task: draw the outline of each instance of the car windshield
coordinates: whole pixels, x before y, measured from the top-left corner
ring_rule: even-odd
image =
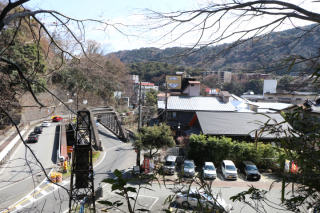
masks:
[[[248,165],[247,167],[246,165],[246,170],[251,171],[258,170],[256,166],[254,165]]]
[[[226,168],[227,170],[236,171],[236,170],[235,166],[231,165],[226,165]]]
[[[184,167],[187,168],[194,168],[194,164],[190,162],[185,162]]]
[[[212,165],[206,165],[205,168],[205,170],[215,170],[215,167]]]
[[[166,161],[165,164],[167,166],[174,166],[176,164],[172,161]]]

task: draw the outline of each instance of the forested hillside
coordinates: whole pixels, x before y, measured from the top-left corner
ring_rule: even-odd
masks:
[[[130,64],[148,62],[162,62],[191,68],[195,68],[199,71],[204,69],[209,70],[226,70],[234,72],[261,72],[279,74],[288,74],[288,67],[290,67],[290,72],[313,72],[308,68],[310,63],[299,63],[291,67],[289,65],[294,57],[301,61],[305,57],[309,58],[319,53],[320,43],[320,27],[317,25],[312,25],[302,28],[297,28],[279,32],[274,32],[262,37],[258,37],[253,40],[244,41],[235,47],[230,49],[234,44],[226,44],[200,49],[192,53],[186,54],[190,49],[177,47],[164,49],[152,48],[144,48],[127,51],[121,51],[114,53],[123,63]],[[311,28],[316,28],[311,33],[307,30]]]

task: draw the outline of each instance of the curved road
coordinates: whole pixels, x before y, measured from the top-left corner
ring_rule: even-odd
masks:
[[[104,150],[101,154],[100,160],[97,163],[94,168],[95,176],[95,189],[104,178],[108,177],[113,170],[117,169],[121,170],[131,168],[135,163],[136,155],[130,143],[123,143],[111,133],[103,127],[99,125],[99,134]],[[65,190],[44,180],[38,187],[34,187],[36,184],[32,185],[30,190],[35,189],[32,193],[27,195],[24,193],[23,199],[10,206],[10,211],[5,210],[2,212],[65,212],[68,208],[68,204],[69,200],[68,195]],[[39,155],[48,154],[52,151],[48,146],[46,150],[36,146],[35,149]],[[69,181],[68,180],[61,182],[65,187],[69,189]],[[15,191],[16,193],[20,193],[21,182],[19,182]],[[1,205],[1,210],[8,208],[9,205],[5,206]],[[0,188],[0,197],[2,196],[3,192]],[[51,163],[47,161],[45,164],[47,166]],[[46,130],[50,131],[51,127]],[[42,139],[39,143],[42,143]],[[13,199],[7,199],[11,201]],[[10,187],[11,191],[12,187]]]
[[[37,186],[44,178],[43,173],[39,165],[36,160],[32,155],[30,151],[23,144],[20,139],[20,143],[10,159],[6,164],[1,165],[0,170],[0,210],[7,208],[11,204],[15,202],[20,199]],[[39,135],[39,141],[36,143],[28,143],[28,146],[33,150],[47,172],[49,172],[55,165],[56,160],[55,145],[55,140],[57,140],[56,131],[56,124],[53,124],[49,127],[43,128],[43,131],[41,135]]]

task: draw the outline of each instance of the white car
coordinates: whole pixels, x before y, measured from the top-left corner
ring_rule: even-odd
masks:
[[[231,160],[223,160],[221,164],[221,168],[222,174],[225,179],[230,179],[237,180],[238,175],[237,173],[237,169],[234,164]]]
[[[213,163],[211,162],[205,162],[205,163],[202,169],[204,170],[202,170],[203,178],[206,179],[215,179],[217,176],[216,169]]]
[[[222,210],[222,212],[231,212],[232,208],[232,206],[231,205],[226,203],[225,200],[218,195],[213,197],[212,195],[208,195],[207,193],[199,191],[195,189],[191,189],[189,190],[177,193],[175,199],[176,203],[186,209],[189,209],[190,207],[205,210]]]
[[[42,121],[44,122],[40,125],[43,127],[48,127],[52,124],[48,121]]]

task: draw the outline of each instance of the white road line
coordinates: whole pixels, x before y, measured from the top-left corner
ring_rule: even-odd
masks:
[[[111,151],[112,150],[122,146],[126,145],[128,144],[120,144],[122,145],[115,146],[110,148],[105,151],[104,150],[104,154],[100,161],[96,164],[95,163],[94,168],[96,167],[103,162],[103,160],[105,157],[107,152]],[[39,200],[45,197],[46,195],[55,191],[60,187],[54,184],[52,185],[54,188],[53,190],[34,200],[35,201]],[[60,184],[62,185],[66,185],[70,183],[70,180],[66,181],[64,181]],[[32,202],[23,206],[19,205],[19,209],[23,208],[21,207],[26,207],[31,204],[34,202]],[[38,185],[40,186],[43,182],[47,181],[49,182],[46,178]],[[15,203],[19,203],[20,202],[28,196],[28,195],[26,196],[17,202]],[[31,194],[36,191],[34,189],[29,195]],[[64,213],[68,212],[69,210],[68,208]],[[51,174],[49,173],[54,169],[50,169],[52,170],[47,174]],[[157,197],[157,199],[156,202],[158,199]],[[11,205],[14,206],[16,205]],[[107,185],[106,183],[105,185]],[[13,212],[15,212],[14,210]],[[17,206],[16,207],[17,209]]]
[[[19,210],[23,208],[23,206],[19,205],[14,207],[18,210]]]
[[[156,197],[144,195],[138,195],[138,197],[147,197],[155,199],[155,200],[148,209],[150,212],[152,208],[159,199],[159,197]]]
[[[42,185],[45,181],[47,181],[46,177],[35,189],[25,196],[10,206],[9,205],[9,209],[12,205],[13,206],[17,208],[15,205],[18,203],[19,203],[24,200],[25,200],[25,198],[29,196],[32,197],[31,195],[35,192],[40,190],[40,187],[38,186]],[[54,169],[51,169],[49,173],[50,175],[50,172]],[[17,205],[21,207],[19,208],[22,208],[21,205]]]

